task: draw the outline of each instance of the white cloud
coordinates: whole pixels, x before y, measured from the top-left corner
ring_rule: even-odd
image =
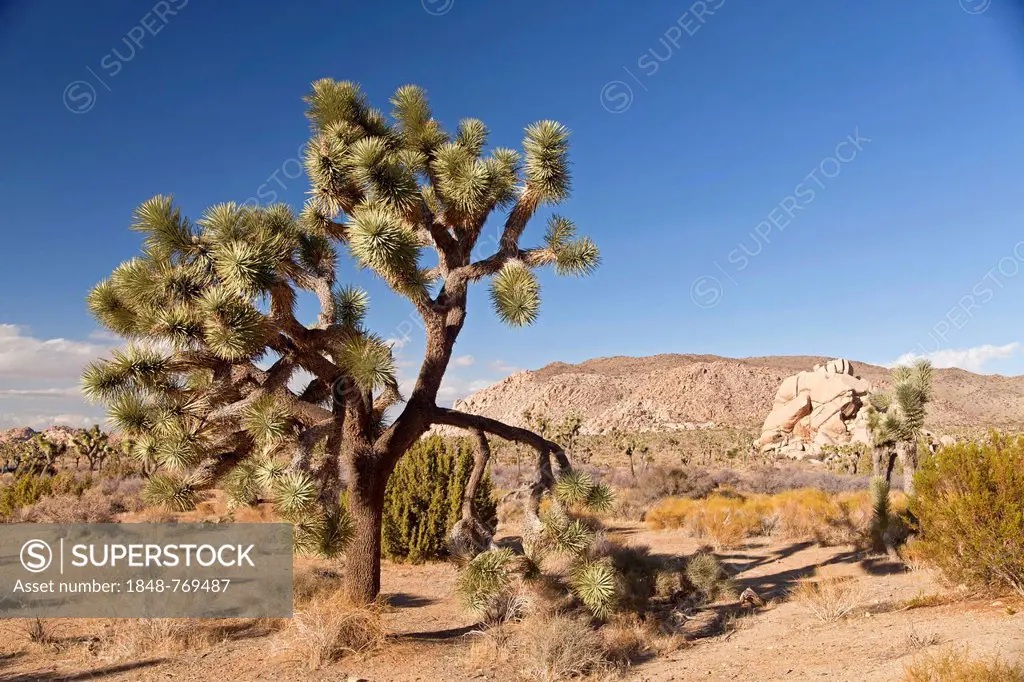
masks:
[[[0,397],[42,398],[78,398],[82,397],[81,388],[77,387],[57,388],[25,389],[0,389]]]
[[[109,351],[111,345],[68,340],[61,338],[41,339],[26,335],[23,327],[10,324],[0,324],[0,379],[6,383],[12,379],[59,380],[66,382],[77,381],[85,365]]]
[[[88,428],[96,424],[104,425],[104,418],[82,414],[66,413],[67,414],[45,415],[38,414],[14,415],[12,420],[9,415],[4,415],[3,429],[26,426],[35,430],[40,431],[48,427],[56,425],[66,425],[78,428]]]
[[[453,366],[460,367],[466,367],[474,365],[475,359],[473,355],[464,355],[462,356],[456,356],[452,358],[451,363]]]
[[[519,367],[512,365],[501,360],[496,360],[490,363],[491,368],[500,373],[507,374],[511,374],[522,370]]]
[[[974,372],[982,372],[985,365],[991,361],[1010,358],[1021,353],[1021,342],[1013,342],[1000,346],[989,344],[963,349],[945,349],[925,354],[920,354],[913,352],[906,353],[895,360],[892,365],[908,364],[918,359],[923,358],[930,359],[936,368],[948,368],[955,367]]]

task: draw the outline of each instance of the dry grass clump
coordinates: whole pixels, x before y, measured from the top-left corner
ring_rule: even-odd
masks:
[[[958,650],[954,649],[937,655],[928,655],[918,658],[905,668],[903,682],[1024,682],[1024,670],[1020,665],[1003,662],[997,658],[988,660],[971,658],[966,650]]]
[[[44,646],[54,646],[59,640],[57,633],[57,622],[53,619],[29,618],[10,621],[13,626],[4,629],[13,630],[24,637],[28,642]]]
[[[293,574],[293,594],[294,604],[300,608],[316,600],[329,597],[337,593],[342,588],[343,577],[340,572],[324,567],[308,567],[296,568]]]
[[[551,682],[582,677],[607,669],[610,661],[605,656],[604,643],[600,634],[591,627],[587,621],[581,618],[558,614],[550,614],[530,618],[518,626],[517,648],[524,678],[536,682]]]
[[[374,605],[364,606],[351,604],[339,593],[328,598],[319,600],[296,612],[291,624],[291,637],[290,648],[304,659],[311,670],[316,670],[325,664],[342,658],[347,655],[362,653],[375,649],[383,644],[386,634],[380,607]]]
[[[862,590],[855,579],[848,577],[820,577],[815,580],[802,580],[791,592],[791,596],[805,607],[822,623],[834,622],[848,615],[861,605],[863,601]]]
[[[118,661],[131,660],[154,654],[173,654],[188,650],[205,649],[220,639],[216,630],[210,627],[211,623],[199,619],[177,618],[122,618],[108,620],[106,631],[101,638],[100,655],[105,659]]]

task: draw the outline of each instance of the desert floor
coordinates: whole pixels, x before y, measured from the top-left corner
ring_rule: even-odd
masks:
[[[854,553],[849,547],[822,547],[809,543],[785,543],[764,538],[751,541],[745,548],[720,553],[742,587],[753,587],[769,604],[751,613],[734,603],[714,605],[686,624],[687,637],[676,648],[651,655],[608,678],[633,680],[898,680],[907,664],[916,657],[956,647],[978,656],[996,655],[1010,662],[1024,657],[1024,614],[1020,604],[986,599],[957,599],[927,570],[907,571],[902,564]],[[334,680],[351,678],[373,680],[514,680],[517,671],[500,668],[479,653],[477,625],[452,595],[456,569],[447,563],[416,566],[386,564],[382,581],[389,603],[386,618],[392,634],[382,651],[349,657],[311,673],[289,646],[289,632],[263,630],[243,623],[225,630],[221,640],[210,646],[121,662],[99,654],[96,637],[109,625],[101,621],[67,620],[52,622],[58,641],[47,646],[28,642],[23,625],[12,621],[0,625],[0,681],[53,680]],[[859,591],[859,606],[849,617],[822,625],[802,604],[789,599],[788,590],[820,568],[822,574],[852,576]],[[674,531],[650,531],[637,524],[618,524],[613,532],[660,554],[690,554],[699,543]]]

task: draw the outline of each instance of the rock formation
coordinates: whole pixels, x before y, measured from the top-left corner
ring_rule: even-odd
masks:
[[[764,423],[761,436],[757,443],[762,451],[798,458],[819,453],[823,446],[831,445],[838,446],[853,443],[870,443],[864,408],[872,387],[871,383],[854,375],[853,365],[846,359],[834,359],[822,365],[815,365],[812,371],[802,371],[785,379],[777,391],[771,410]]]

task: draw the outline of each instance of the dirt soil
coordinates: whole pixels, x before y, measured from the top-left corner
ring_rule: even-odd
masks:
[[[734,603],[718,604],[699,614],[687,631],[687,640],[668,653],[650,657],[612,677],[627,680],[898,680],[906,664],[917,656],[951,647],[968,647],[971,654],[1015,661],[1024,656],[1024,616],[1004,601],[954,599],[929,570],[906,571],[901,564],[857,554],[849,547],[820,547],[810,543],[786,543],[765,538],[752,540],[745,548],[720,554],[742,587],[751,587],[768,601],[767,607],[751,612]],[[100,679],[113,681],[202,680],[379,680],[516,680],[516,671],[481,668],[488,663],[471,654],[477,625],[452,596],[456,570],[446,563],[416,566],[385,564],[383,578],[388,601],[387,624],[393,634],[381,652],[354,656],[312,673],[288,646],[288,631],[257,632],[254,628],[238,627],[213,646],[126,662],[110,662],[97,655],[95,638],[109,625],[95,620],[49,621],[58,637],[54,645],[29,643],[22,622],[4,622],[0,646],[0,680],[15,682]],[[799,581],[817,570],[826,575],[850,575],[861,592],[860,606],[849,618],[823,625],[801,604],[789,599],[788,592]],[[637,524],[615,526],[614,532],[630,542],[649,545],[654,553],[679,555],[692,553],[698,542],[675,531],[650,531]],[[939,605],[908,608],[907,600],[940,594]]]

